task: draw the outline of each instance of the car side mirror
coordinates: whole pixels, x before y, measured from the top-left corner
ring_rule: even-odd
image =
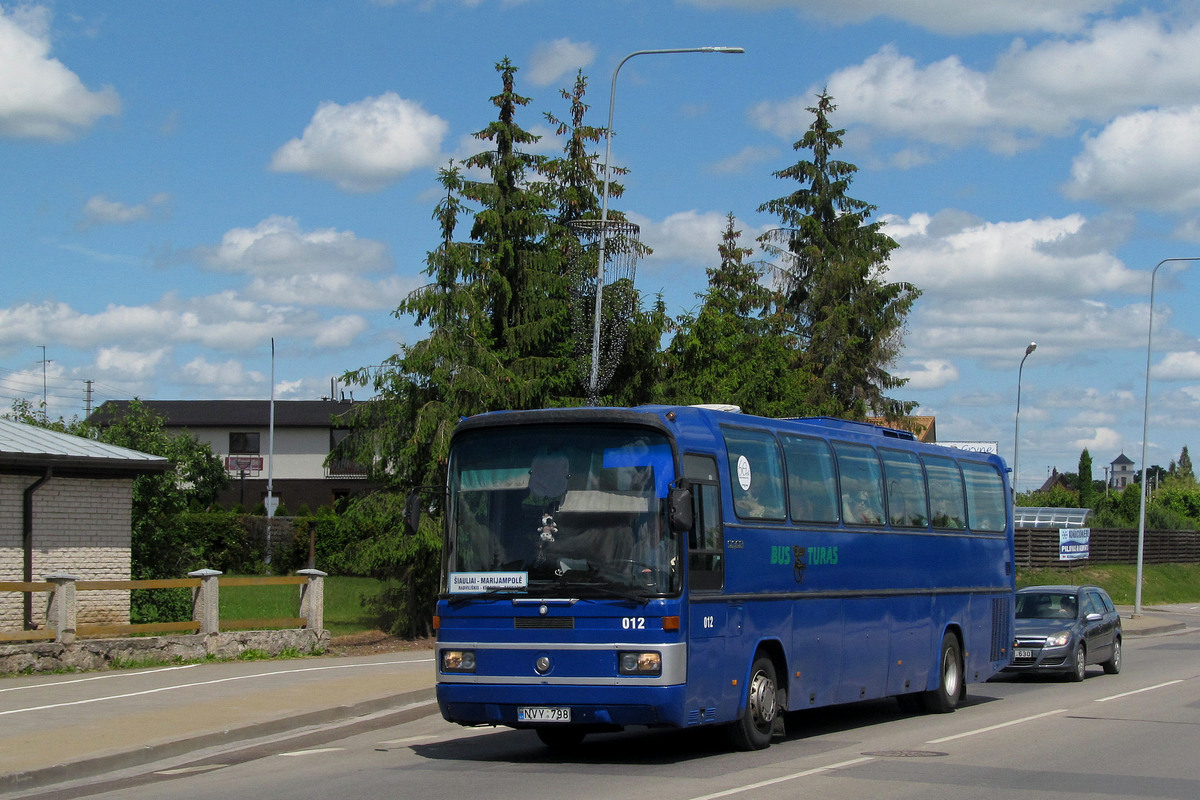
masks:
[[[1097,622],[1103,620],[1103,614],[1093,612],[1086,615],[1086,620],[1090,622]]]
[[[691,531],[694,525],[694,514],[692,494],[687,488],[676,487],[669,490],[668,501],[669,518],[671,530],[676,533],[685,533]]]

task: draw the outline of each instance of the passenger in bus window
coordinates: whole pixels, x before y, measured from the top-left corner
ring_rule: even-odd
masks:
[[[648,575],[657,572],[661,573],[674,572],[676,561],[673,538],[663,535],[662,528],[656,519],[643,521],[638,530],[638,537],[633,549],[632,559],[636,570]]]
[[[877,525],[882,523],[882,515],[878,509],[873,507],[869,500],[868,494],[864,489],[852,493],[845,498],[844,506],[845,522],[852,524],[860,524]]]

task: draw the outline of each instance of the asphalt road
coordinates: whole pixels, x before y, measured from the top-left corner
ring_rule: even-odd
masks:
[[[1123,673],[1110,677],[1094,666],[1082,684],[1043,679],[1005,679],[971,687],[967,704],[950,715],[915,716],[902,713],[894,702],[872,702],[799,713],[790,717],[788,735],[763,752],[729,752],[721,738],[704,731],[662,732],[639,730],[589,737],[580,751],[566,758],[549,753],[532,733],[499,729],[465,729],[444,723],[426,701],[361,716],[335,726],[321,725],[241,743],[219,744],[148,765],[19,795],[44,798],[160,798],[164,796],[250,796],[258,800],[351,797],[573,798],[655,797],[664,800],[714,800],[719,797],[815,796],[828,800],[875,798],[1060,798],[1077,796],[1195,800],[1200,794],[1200,631],[1126,638]],[[401,670],[428,668],[413,664],[388,667]]]

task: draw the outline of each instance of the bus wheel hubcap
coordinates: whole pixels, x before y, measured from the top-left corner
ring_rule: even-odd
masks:
[[[777,711],[775,700],[776,692],[774,684],[766,675],[760,672],[755,674],[751,682],[749,694],[749,701],[752,718],[757,725],[766,726],[772,722]]]

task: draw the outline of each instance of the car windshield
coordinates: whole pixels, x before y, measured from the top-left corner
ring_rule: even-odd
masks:
[[[539,426],[521,425],[471,431],[458,436],[451,454],[449,476],[449,524],[445,560],[446,592],[465,598],[491,592],[518,592],[540,597],[607,597],[629,599],[678,591],[679,544],[667,525],[666,498],[675,473],[669,440],[654,430],[609,425]]]
[[[1076,594],[1063,592],[1038,592],[1036,593],[1018,593],[1016,600],[1016,619],[1076,619],[1078,606]]]

